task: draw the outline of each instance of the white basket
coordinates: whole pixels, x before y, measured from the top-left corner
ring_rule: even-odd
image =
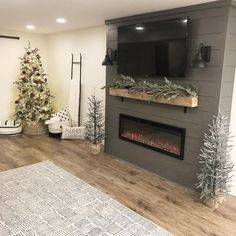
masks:
[[[68,122],[60,122],[52,123],[48,124],[49,136],[51,137],[60,138],[62,134],[62,126],[71,126],[71,122],[70,121]]]
[[[16,135],[21,133],[22,131],[22,127],[21,122],[12,120],[3,120],[5,121],[0,121],[0,135]]]

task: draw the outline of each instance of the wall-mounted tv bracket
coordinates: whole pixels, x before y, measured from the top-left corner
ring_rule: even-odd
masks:
[[[19,37],[13,36],[1,35],[0,34],[0,38],[11,39],[19,40],[21,38]]]
[[[78,119],[78,124],[80,127],[81,123],[81,118],[80,120],[81,112],[81,94],[82,88],[81,90],[82,85],[81,81],[82,77],[82,56],[80,52],[79,61],[74,61],[74,56],[72,52],[71,57],[71,80],[73,79],[73,75],[74,65],[79,65],[79,102]]]

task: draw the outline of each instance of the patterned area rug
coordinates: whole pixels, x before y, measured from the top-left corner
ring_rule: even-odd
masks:
[[[150,221],[144,218],[78,178],[74,176],[50,162],[48,161],[7,171],[0,172],[0,236],[6,236],[10,235],[19,236],[29,236],[33,235],[42,236],[83,236],[87,235],[94,236],[107,236],[111,235],[122,236],[160,236],[169,236],[171,234]]]

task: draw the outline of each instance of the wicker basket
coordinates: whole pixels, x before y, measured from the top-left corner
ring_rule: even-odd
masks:
[[[27,124],[24,124],[23,132],[24,134],[33,135],[37,135],[46,134],[48,131],[46,125],[42,122],[37,122],[39,123],[29,124],[31,125]]]

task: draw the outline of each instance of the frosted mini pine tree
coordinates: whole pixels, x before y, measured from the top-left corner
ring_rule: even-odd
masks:
[[[103,108],[102,101],[96,98],[95,95],[92,95],[91,98],[88,98],[89,102],[89,106],[87,116],[88,120],[85,125],[87,130],[87,134],[86,136],[87,138],[91,143],[96,145],[102,143],[105,137],[104,121],[103,112],[102,114]]]
[[[209,125],[209,134],[205,134],[204,143],[199,159],[199,163],[201,167],[200,172],[197,176],[198,181],[197,188],[201,188],[201,199],[212,199],[216,200],[223,195],[227,194],[230,190],[230,185],[232,176],[233,164],[230,156],[230,152],[233,147],[228,143],[230,142],[228,118],[219,111],[218,115],[214,117],[213,121],[211,125]]]
[[[28,46],[25,50],[25,54],[21,60],[21,73],[18,80],[15,83],[19,91],[19,96],[15,103],[15,118],[21,120],[29,125],[36,123],[42,122],[48,119],[53,111],[50,92],[48,86],[46,75],[44,72],[42,65],[41,57],[38,52],[38,49],[30,47],[30,42]]]

